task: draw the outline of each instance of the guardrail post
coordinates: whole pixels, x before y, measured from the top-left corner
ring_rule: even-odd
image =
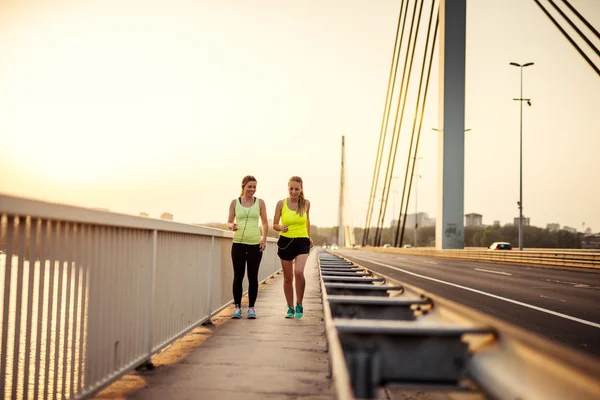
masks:
[[[154,365],[151,363],[153,335],[153,317],[155,294],[156,279],[157,259],[157,238],[158,234],[157,230],[152,230],[152,258],[150,282],[149,293],[149,300],[147,328],[148,348],[148,357],[146,361],[137,368],[143,369],[153,369]]]
[[[204,326],[209,325],[213,325],[211,320],[212,316],[212,270],[214,259],[213,255],[214,255],[215,238],[214,234],[211,238],[211,244],[209,254],[209,260],[208,283],[208,311],[209,315],[207,320],[202,325]]]

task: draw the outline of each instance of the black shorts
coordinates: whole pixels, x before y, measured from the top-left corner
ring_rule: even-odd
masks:
[[[309,238],[291,238],[280,236],[277,243],[278,247],[278,251],[277,253],[280,259],[288,261],[294,260],[298,255],[310,253],[310,242]]]

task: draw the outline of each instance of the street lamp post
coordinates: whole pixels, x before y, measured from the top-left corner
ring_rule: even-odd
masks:
[[[523,98],[523,68],[534,65],[534,62],[529,62],[522,65],[511,61],[510,65],[520,68],[520,98],[512,99],[520,102],[520,172],[520,192],[518,205],[519,209],[519,248],[522,252],[523,248],[523,197],[522,199],[523,191],[523,163],[522,159],[523,147],[522,135],[523,129],[523,101],[526,101],[529,106],[531,106],[531,98]]]
[[[392,189],[393,198],[392,217],[392,222],[391,226],[392,232],[392,240],[391,238],[392,243],[395,243],[395,232],[398,221],[394,222],[393,216],[395,212],[396,195],[398,194],[398,190],[393,188]]]
[[[391,188],[393,196],[392,219],[395,212],[396,195],[399,191],[394,188],[393,182],[397,179],[401,179],[401,176],[394,176],[396,177],[392,177],[391,184]],[[392,224],[392,243],[395,243],[395,235],[396,227],[399,222],[397,219],[396,224]],[[392,221],[393,223],[393,218]]]
[[[380,247],[381,245],[384,227],[379,228],[379,221],[378,223],[378,227],[375,232],[374,242],[373,242],[375,247]],[[383,193],[384,187],[379,187],[375,190],[380,191],[381,191],[382,194],[380,200],[380,208],[383,207],[383,203],[384,197]]]
[[[420,176],[418,172],[418,160],[422,159],[424,157],[418,157],[417,159],[415,155],[414,160],[416,172],[415,177],[416,177],[415,194],[415,220],[414,241],[414,246],[416,249],[417,245],[417,239],[418,219],[418,181],[420,177]]]

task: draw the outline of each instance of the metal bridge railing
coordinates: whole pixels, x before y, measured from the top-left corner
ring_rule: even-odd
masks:
[[[339,399],[367,398],[379,398],[381,389],[406,390],[481,391],[491,399],[508,400],[520,399],[537,400],[570,399],[587,400],[600,399],[600,361],[558,345],[538,336],[468,308],[425,292],[420,289],[372,272],[363,267],[336,255],[320,251],[319,260],[326,332],[335,397]],[[333,277],[343,276],[345,280],[332,282]]]
[[[151,356],[231,303],[231,284],[233,276],[230,253],[232,232],[172,222],[118,214],[0,195],[0,396],[6,399],[36,398],[82,398],[91,395],[132,369],[150,360]],[[261,264],[259,280],[263,281],[280,270],[274,240],[270,239]]]

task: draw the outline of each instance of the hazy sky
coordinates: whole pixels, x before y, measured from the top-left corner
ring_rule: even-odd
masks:
[[[341,135],[347,135],[348,202],[355,225],[364,226],[400,0],[241,1],[191,0],[41,2],[0,0],[0,192],[136,214],[143,210],[155,217],[168,210],[181,222],[226,221],[229,201],[238,195],[241,178],[248,173],[258,177],[258,196],[266,200],[270,219],[277,200],[285,197],[288,177],[302,175],[314,223],[324,227],[336,224]],[[518,214],[519,171],[518,167],[519,105],[511,99],[519,95],[519,72],[509,62],[536,62],[525,70],[525,97],[532,97],[533,106],[524,108],[524,213],[538,227],[554,222],[582,229],[582,222],[600,232],[600,79],[531,0],[468,0],[466,127],[473,129],[466,136],[465,212],[479,212],[485,224],[511,222]],[[420,149],[418,209],[435,217],[437,196],[437,133],[437,70],[434,66]],[[570,0],[599,29],[600,25],[600,0]],[[405,149],[400,148],[395,176],[404,175]],[[396,215],[392,193],[387,221]],[[412,121],[414,105],[408,104],[405,121]],[[394,190],[401,190],[402,179],[394,179]],[[411,126],[407,124],[401,135],[407,140]]]

